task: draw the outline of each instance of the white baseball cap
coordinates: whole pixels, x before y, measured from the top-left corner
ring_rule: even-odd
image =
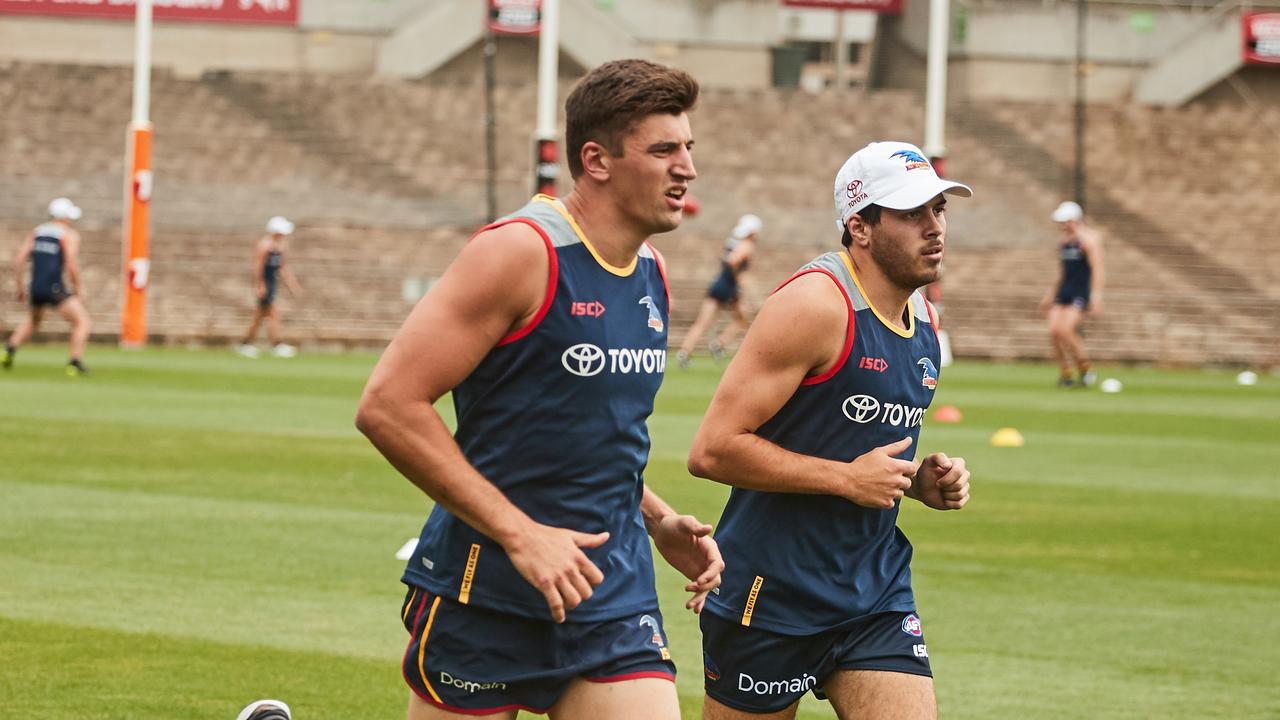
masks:
[[[294,224],[282,216],[274,216],[267,221],[266,229],[269,233],[283,235],[289,235],[293,233],[295,228]]]
[[[737,222],[732,232],[733,238],[741,240],[758,233],[763,229],[763,222],[759,217],[753,214],[744,214]]]
[[[1080,205],[1072,201],[1064,201],[1053,211],[1052,216],[1053,221],[1057,222],[1078,221],[1083,218],[1083,211]]]
[[[48,211],[51,217],[60,220],[77,220],[81,218],[82,214],[82,210],[69,199],[64,197],[60,197],[53,200],[49,203]]]
[[[887,141],[871,143],[851,155],[835,175],[834,196],[838,228],[843,231],[850,217],[871,204],[897,210],[904,210],[920,207],[942,192],[970,198],[973,191],[966,185],[941,179],[921,151],[910,143]]]

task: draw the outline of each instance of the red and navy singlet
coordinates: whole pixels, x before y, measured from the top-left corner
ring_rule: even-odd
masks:
[[[537,317],[527,326],[502,339],[452,393],[458,418],[455,438],[469,462],[535,521],[588,533],[611,532],[605,545],[584,551],[605,575],[592,597],[567,614],[570,621],[600,621],[658,608],[650,547],[639,510],[650,443],[646,422],[665,371],[669,309],[667,285],[657,257],[646,243],[628,268],[612,267],[603,260],[559,201],[540,195],[523,208],[493,226],[522,222],[536,230],[546,244],[550,265],[547,294]],[[429,517],[402,580],[466,604],[534,618],[550,618],[545,598],[517,573],[502,548],[438,505]]]
[[[726,564],[720,591],[709,596],[706,610],[726,620],[787,635],[808,635],[837,627],[874,613],[916,609],[910,579],[911,544],[896,525],[898,507],[886,510],[863,507],[845,499],[822,495],[765,492],[733,488],[715,535]],[[901,458],[913,458],[923,418],[938,385],[940,352],[931,310],[919,290],[909,297],[906,330],[887,322],[867,301],[846,252],[832,252],[816,258],[791,278],[818,272],[830,277],[845,297],[849,311],[843,356],[829,372],[806,379],[782,408],[758,429],[756,434],[792,452],[844,462],[910,435],[915,442]]]

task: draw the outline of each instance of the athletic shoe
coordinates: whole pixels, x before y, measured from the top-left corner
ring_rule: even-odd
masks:
[[[1079,383],[1080,387],[1085,388],[1093,386],[1097,379],[1095,371],[1089,370],[1080,375]]]
[[[68,377],[78,377],[87,375],[89,372],[80,360],[72,360],[65,366],[65,372]]]
[[[287,704],[281,701],[268,699],[264,699],[252,703],[244,708],[237,716],[237,720],[292,720],[291,711]]]
[[[297,350],[294,346],[284,343],[280,343],[274,346],[273,353],[276,357],[287,358],[291,358],[297,356]]]
[[[709,345],[710,352],[713,359],[718,362],[722,360],[725,356],[725,351],[721,343],[717,340],[713,340]]]
[[[2,362],[0,364],[5,370],[11,369],[13,365],[16,350],[12,348],[6,348]]]
[[[677,362],[679,367],[683,369],[687,369],[691,366],[691,361],[688,354],[682,350],[677,352]]]
[[[259,357],[260,351],[256,346],[249,344],[240,344],[233,347],[234,352],[242,356],[255,359]]]
[[[1069,377],[1061,377],[1057,382],[1057,388],[1072,388],[1076,386],[1076,381]]]

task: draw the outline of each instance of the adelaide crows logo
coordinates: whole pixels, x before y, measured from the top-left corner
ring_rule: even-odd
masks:
[[[906,170],[911,170],[923,167],[930,167],[929,162],[922,156],[918,153],[908,150],[901,150],[892,154],[891,157],[902,157],[906,164]]]
[[[938,384],[938,372],[931,360],[926,357],[920,359],[916,364],[921,366],[923,371],[922,382],[923,387],[931,390],[935,390]]]
[[[648,314],[647,326],[658,332],[664,331],[664,323],[651,296],[645,296],[639,300],[639,304],[647,306]]]

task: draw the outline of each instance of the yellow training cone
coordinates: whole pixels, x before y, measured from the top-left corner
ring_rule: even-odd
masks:
[[[995,447],[1021,447],[1025,444],[1025,440],[1019,431],[1011,427],[1005,427],[996,431],[991,438],[991,445]]]

